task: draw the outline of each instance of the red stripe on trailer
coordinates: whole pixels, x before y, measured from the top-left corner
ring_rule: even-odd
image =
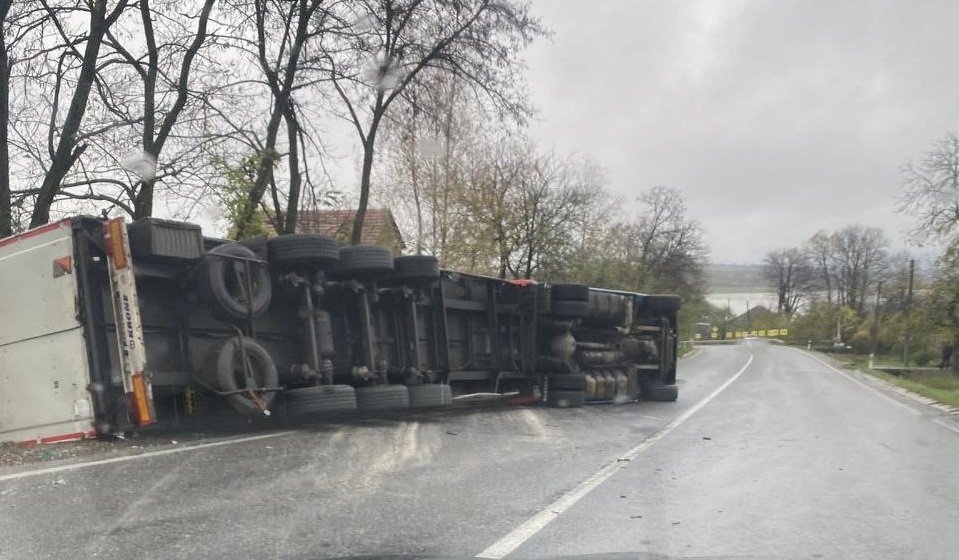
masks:
[[[0,247],[3,247],[12,244],[21,240],[28,239],[54,230],[69,222],[69,219],[65,219],[57,222],[53,222],[27,231],[21,234],[15,235],[4,239],[0,239]]]
[[[21,441],[21,444],[27,446],[42,444],[81,440],[87,437],[95,437],[96,432],[92,430],[87,432],[77,432],[52,436],[45,437],[37,439]]]

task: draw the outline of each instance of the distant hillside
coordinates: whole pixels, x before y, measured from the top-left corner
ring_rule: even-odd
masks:
[[[706,268],[707,276],[708,293],[769,292],[770,288],[764,277],[762,265],[709,264]]]

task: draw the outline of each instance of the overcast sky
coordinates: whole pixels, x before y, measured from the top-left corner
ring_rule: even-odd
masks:
[[[954,61],[959,49],[959,2],[849,0],[809,1],[738,1],[534,0],[533,9],[555,33],[551,41],[541,41],[528,51],[528,80],[540,115],[532,134],[543,146],[588,154],[609,171],[611,191],[631,199],[650,186],[662,184],[679,188],[685,195],[692,216],[704,226],[713,262],[737,263],[760,262],[768,249],[799,244],[819,228],[834,229],[854,223],[886,228],[897,250],[912,219],[894,213],[899,186],[898,167],[909,157],[919,158],[929,145],[959,123],[959,78]]]

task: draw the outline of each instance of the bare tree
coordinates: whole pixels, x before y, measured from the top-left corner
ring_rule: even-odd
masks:
[[[342,105],[341,115],[355,130],[363,149],[359,203],[353,228],[353,243],[359,243],[369,199],[377,136],[384,119],[394,102],[410,88],[420,85],[428,73],[452,75],[485,95],[505,114],[521,118],[529,113],[523,94],[516,86],[521,65],[517,55],[534,37],[544,33],[538,21],[529,15],[527,6],[508,0],[362,0],[349,6],[349,18],[360,23],[352,35],[345,37],[350,48],[329,48],[332,85]]]
[[[869,228],[859,225],[854,225],[843,228],[835,234],[836,263],[839,282],[838,288],[841,296],[840,303],[851,307],[861,315],[865,313],[865,306],[870,288],[881,276],[886,265],[885,252],[888,242],[882,230],[878,228]]]
[[[696,292],[704,279],[703,263],[705,259],[706,250],[699,224],[688,217],[684,199],[678,189],[657,185],[639,198],[642,209],[635,230],[635,240],[640,252],[637,271],[637,286],[643,289],[680,290],[690,293]]]
[[[552,153],[541,156],[532,155],[533,159],[520,159],[520,173],[516,174],[518,182],[508,202],[508,211],[503,212],[508,230],[502,234],[505,239],[504,249],[501,253],[501,275],[509,274],[516,278],[530,278],[552,259],[556,259],[571,249],[576,240],[572,232],[578,217],[602,191],[602,186],[591,181],[592,177],[584,177],[575,172],[576,162],[568,158],[561,158]]]
[[[89,25],[85,37],[78,38],[67,35],[62,24],[63,12],[50,5],[47,0],[39,0],[60,33],[64,47],[60,63],[72,58],[79,66],[67,113],[61,122],[57,123],[59,113],[57,109],[60,100],[67,93],[62,89],[67,85],[62,73],[56,74],[56,88],[49,132],[49,164],[37,193],[30,222],[32,228],[49,222],[51,207],[62,186],[64,178],[86,149],[86,145],[79,134],[90,96],[98,71],[98,61],[103,40],[109,30],[128,6],[128,0],[117,0],[111,10],[106,0],[84,3],[89,19]],[[77,10],[68,10],[72,14]],[[83,46],[82,53],[78,47]]]
[[[776,289],[778,300],[778,313],[784,313],[788,315],[796,312],[802,301],[807,295],[812,277],[812,271],[806,254],[798,248],[780,248],[768,252],[764,260],[764,273],[771,286]]]
[[[10,52],[23,36],[22,29],[15,20],[16,12],[10,13],[14,2],[7,0],[0,2],[0,239],[13,234],[13,226],[11,208],[10,165],[8,131],[9,121],[9,98],[11,69],[15,61]]]
[[[116,111],[118,118],[127,120],[129,125],[140,129],[143,156],[151,167],[161,162],[162,153],[191,95],[191,74],[196,60],[208,36],[208,24],[215,0],[202,0],[196,15],[184,17],[185,9],[181,2],[175,3],[159,1],[155,8],[149,0],[139,0],[136,39],[143,42],[143,54],[138,53],[111,31],[107,31],[104,43],[118,56],[100,65],[100,71],[114,71],[113,66],[120,64],[129,66],[139,79],[140,87],[132,90],[132,97],[123,109]],[[134,186],[128,189],[133,219],[153,215],[155,188],[160,178],[151,170],[140,173]],[[98,90],[105,107],[113,106],[113,94],[107,86]],[[130,105],[143,109],[140,115],[130,115]],[[195,21],[194,29],[188,28],[184,21]],[[170,174],[177,175],[176,166],[168,166]],[[168,25],[175,26],[174,30],[163,29]],[[163,19],[158,30],[158,17]],[[190,152],[197,148],[190,146]]]
[[[950,131],[927,151],[919,164],[908,160],[901,168],[902,183],[904,192],[899,201],[899,210],[917,217],[918,223],[913,236],[920,241],[930,238],[955,242],[954,238],[956,226],[959,222],[959,135],[955,132]]]
[[[379,158],[384,164],[373,180],[381,177],[383,187],[374,195],[411,223],[411,244],[417,253],[427,252],[442,258],[447,244],[451,213],[464,183],[473,153],[491,137],[484,124],[489,116],[481,100],[469,95],[464,84],[449,76],[433,75],[423,87],[410,89],[397,103],[396,109],[385,118],[385,125],[381,132]]]
[[[827,302],[831,303],[835,276],[835,255],[836,245],[834,236],[822,229],[808,239],[805,243],[803,249],[812,274],[819,288],[823,289],[826,294]]]
[[[242,47],[251,51],[269,91],[270,103],[264,135],[253,140],[259,159],[257,173],[249,193],[249,201],[236,224],[237,236],[244,237],[253,224],[255,213],[268,189],[271,189],[274,206],[274,228],[281,232],[291,232],[295,226],[301,188],[301,162],[299,150],[303,129],[296,113],[297,105],[294,93],[316,82],[317,68],[327,55],[318,41],[325,34],[344,34],[349,24],[337,16],[324,0],[253,0],[252,5],[255,40],[240,40]],[[285,123],[287,130],[291,187],[287,195],[286,209],[281,209],[274,171],[282,156],[280,130]],[[246,5],[241,3],[238,9],[243,10]]]

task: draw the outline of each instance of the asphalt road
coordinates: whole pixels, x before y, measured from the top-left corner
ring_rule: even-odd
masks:
[[[613,552],[691,557],[820,558],[957,558],[959,550],[959,424],[948,414],[876,388],[866,377],[839,373],[800,351],[752,342],[743,345],[705,348],[680,364],[680,402],[588,407],[580,410],[525,408],[443,413],[322,426],[182,450],[182,445],[160,448],[160,453],[77,468],[69,464],[0,471],[0,558],[231,558],[314,558],[377,553],[520,558]]]

